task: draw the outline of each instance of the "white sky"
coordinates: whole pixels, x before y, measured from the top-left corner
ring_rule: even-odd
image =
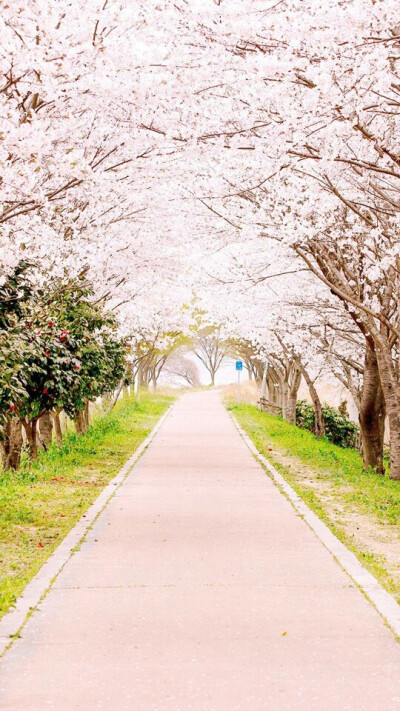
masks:
[[[223,385],[233,383],[237,383],[237,372],[235,368],[235,360],[226,358],[223,362],[216,375],[215,384],[218,385]],[[210,376],[207,370],[195,356],[189,355],[195,361],[199,371],[202,385],[210,385]],[[248,373],[244,366],[240,374],[241,383],[248,380]]]

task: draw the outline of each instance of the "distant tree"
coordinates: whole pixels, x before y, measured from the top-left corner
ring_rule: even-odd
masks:
[[[188,356],[181,352],[177,351],[168,360],[166,367],[166,371],[169,375],[174,376],[180,381],[183,381],[184,384],[193,387],[199,387],[201,383],[199,371],[195,362]]]
[[[206,326],[199,329],[195,334],[193,338],[193,351],[195,355],[205,367],[210,376],[210,384],[214,387],[216,374],[222,363],[231,352],[231,344],[221,335],[221,326]]]

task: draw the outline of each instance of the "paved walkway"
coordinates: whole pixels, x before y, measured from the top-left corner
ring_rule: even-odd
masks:
[[[375,611],[251,456],[214,391],[185,395],[177,404],[143,458],[96,523],[80,551],[73,556],[11,650],[6,654],[1,670],[1,711],[78,711],[361,711],[400,711],[400,647]]]

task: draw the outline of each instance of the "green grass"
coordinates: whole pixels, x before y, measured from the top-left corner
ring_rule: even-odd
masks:
[[[235,415],[239,423],[250,436],[259,451],[267,457],[273,458],[273,452],[268,451],[275,445],[284,451],[299,458],[302,462],[318,472],[318,476],[331,482],[336,486],[345,488],[341,496],[349,502],[357,503],[363,513],[372,513],[382,522],[395,525],[400,525],[400,483],[383,476],[378,476],[372,471],[363,471],[361,458],[356,450],[341,448],[324,439],[317,439],[312,433],[298,428],[277,417],[260,412],[255,406],[234,404],[227,406]]]
[[[100,416],[95,419],[86,436],[66,435],[62,447],[58,448],[54,445],[46,452],[40,452],[37,463],[24,462],[19,472],[0,474],[0,616],[5,613],[48,557],[107,484],[150,432],[172,401],[173,397],[142,394],[138,402],[130,397],[120,401],[110,416]]]
[[[332,515],[332,507],[337,501],[342,509],[366,515],[372,523],[390,527],[390,531],[396,533],[395,527],[400,525],[400,483],[376,474],[372,471],[363,471],[362,460],[357,451],[339,447],[324,439],[318,439],[311,433],[285,422],[282,418],[263,413],[255,406],[231,402],[226,405],[253,441],[258,451],[271,461],[316,514],[327,523],[334,532],[348,547],[352,549],[367,568],[400,600],[400,585],[392,579],[385,567],[384,558],[360,547],[357,543],[357,537],[346,528],[345,515],[339,526],[336,517]],[[290,467],[278,462],[274,457],[274,452],[297,458],[317,485],[314,489],[306,485],[296,473],[295,459]],[[318,490],[318,482],[322,485],[320,493]],[[324,495],[327,489],[329,496]]]

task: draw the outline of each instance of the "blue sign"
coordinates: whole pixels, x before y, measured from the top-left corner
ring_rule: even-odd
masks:
[[[241,361],[236,361],[236,369],[237,371],[241,371],[243,368],[243,362]]]

